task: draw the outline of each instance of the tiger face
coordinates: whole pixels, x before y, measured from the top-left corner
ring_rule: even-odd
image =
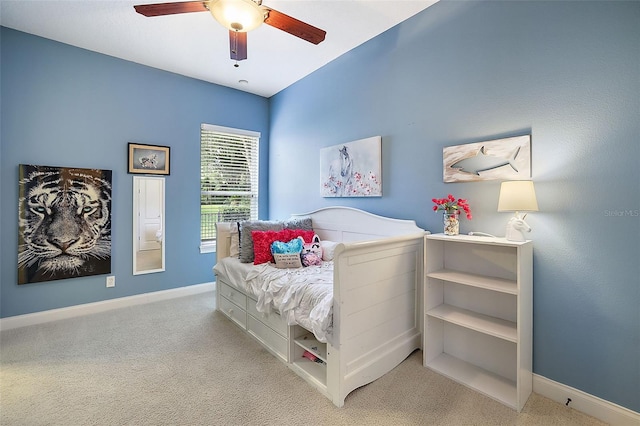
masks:
[[[19,253],[18,258],[19,284],[97,274],[110,273],[111,245],[111,172],[99,170],[59,168],[36,166],[22,166],[25,172],[20,184],[19,231]]]

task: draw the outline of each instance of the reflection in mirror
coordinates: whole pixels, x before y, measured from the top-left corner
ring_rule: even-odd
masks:
[[[134,176],[133,181],[133,275],[165,271],[165,241],[164,204],[165,182],[164,177]]]

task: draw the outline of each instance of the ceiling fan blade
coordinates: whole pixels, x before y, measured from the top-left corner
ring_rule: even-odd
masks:
[[[284,31],[316,45],[323,41],[327,32],[323,30],[301,21],[287,15],[265,6],[262,6],[268,11],[268,15],[264,21],[264,23]]]
[[[135,5],[134,8],[137,12],[147,17],[151,17],[184,13],[199,12],[204,12],[209,10],[206,6],[207,1],[189,1],[185,2],[176,2],[152,4]]]
[[[247,32],[241,32],[233,30],[229,30],[230,48],[230,58],[233,60],[239,61],[247,59]]]

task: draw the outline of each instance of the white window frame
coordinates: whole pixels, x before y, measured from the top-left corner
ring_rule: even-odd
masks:
[[[200,203],[202,212],[202,195],[242,195],[251,197],[250,210],[250,217],[246,219],[256,220],[258,217],[259,181],[259,148],[260,132],[239,129],[201,123],[201,136],[200,140],[201,144],[201,179],[200,186],[201,192]],[[249,163],[251,187],[251,191],[215,190],[205,188],[202,178],[204,169],[208,160],[204,154],[203,145],[205,142],[205,136],[214,136],[218,135],[220,139],[237,138],[238,143],[247,143],[251,144],[250,149]],[[216,244],[215,240],[203,239],[202,232],[204,224],[204,216],[201,212],[201,218],[200,227],[201,231],[200,242],[200,252],[205,253],[216,252]],[[219,143],[224,143],[223,139],[216,142]]]

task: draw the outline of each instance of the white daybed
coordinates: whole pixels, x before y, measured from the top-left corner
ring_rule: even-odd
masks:
[[[322,343],[310,332],[299,325],[290,325],[275,311],[267,314],[259,312],[256,307],[257,295],[225,281],[221,274],[217,274],[217,309],[255,338],[272,353],[339,407],[343,406],[346,396],[353,390],[377,379],[395,367],[421,345],[421,314],[424,230],[416,226],[415,221],[387,218],[348,207],[330,207],[303,214],[294,214],[291,219],[311,218],[313,229],[322,240],[341,242],[335,248],[333,263],[333,330],[327,343]],[[218,223],[217,228],[217,252],[218,262],[229,256],[231,223]],[[314,362],[302,356],[307,350],[323,361]]]

